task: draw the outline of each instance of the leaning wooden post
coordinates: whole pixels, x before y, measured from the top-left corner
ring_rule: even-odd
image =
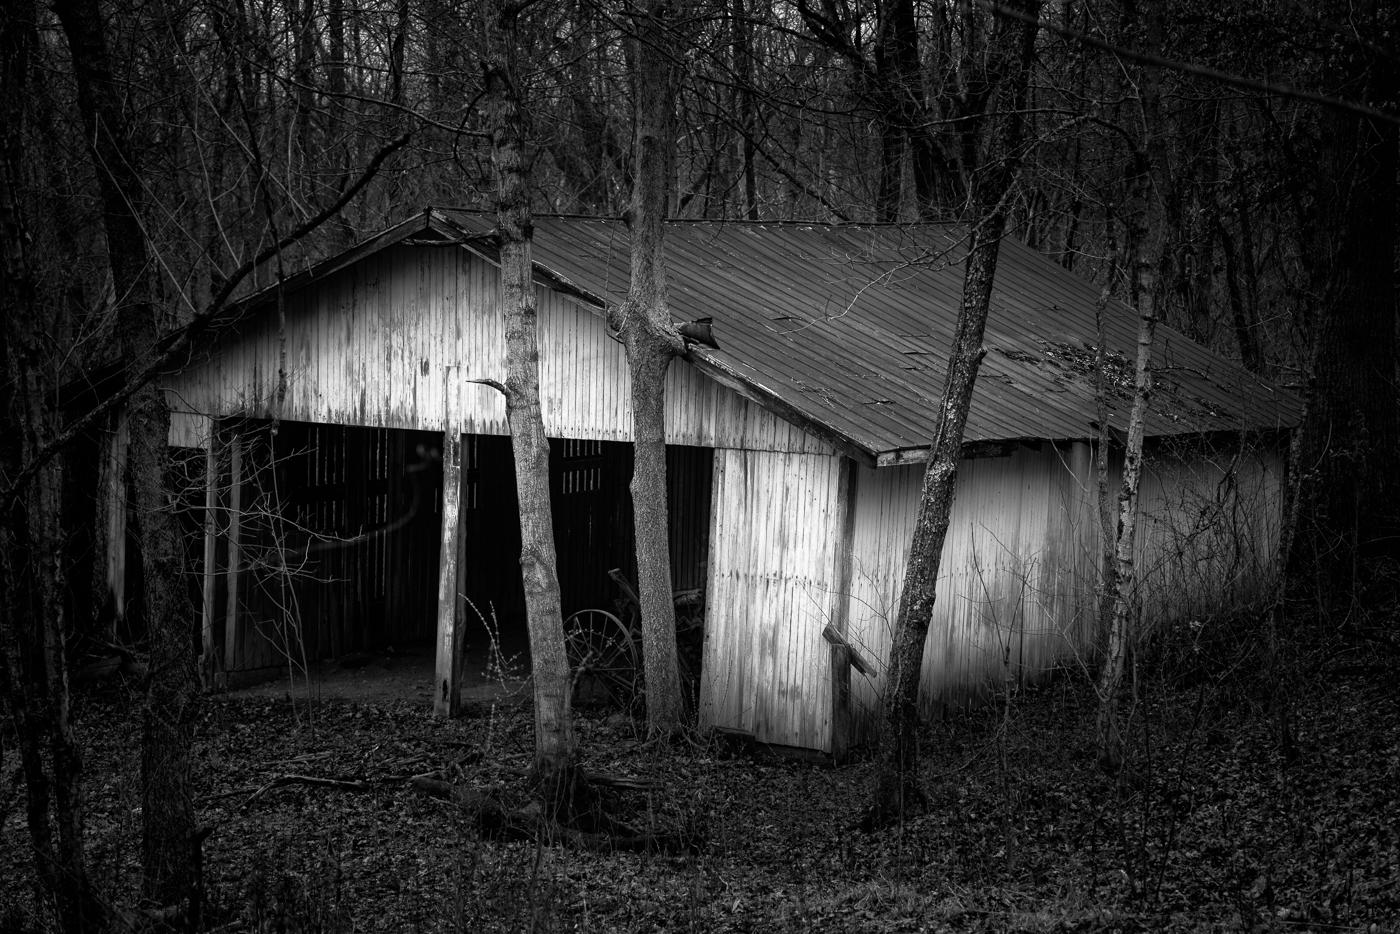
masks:
[[[460,510],[462,439],[460,432],[453,428],[444,433],[442,449],[442,466],[441,546],[438,579],[439,594],[436,633],[436,646],[433,711],[435,715],[451,717],[460,713],[460,667],[461,619],[459,611],[458,578],[459,550],[461,541],[459,516]]]

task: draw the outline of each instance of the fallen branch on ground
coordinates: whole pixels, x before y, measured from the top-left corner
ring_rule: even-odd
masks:
[[[339,790],[361,792],[373,790],[375,786],[365,781],[357,780],[328,778],[299,774],[284,774],[275,777],[261,785],[243,804],[240,809],[245,809],[262,796],[273,788],[294,784],[333,788]]]

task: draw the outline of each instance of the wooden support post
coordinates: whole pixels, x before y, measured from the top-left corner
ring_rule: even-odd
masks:
[[[833,524],[840,534],[836,544],[833,595],[828,624],[822,633],[830,644],[831,670],[831,756],[838,761],[844,758],[851,740],[850,668],[863,663],[860,653],[848,643],[847,634],[852,580],[858,464],[852,458],[842,457],[837,495],[836,513]]]
[[[107,636],[110,642],[118,642],[118,627],[125,614],[126,550],[126,537],[128,513],[126,468],[129,437],[125,410],[120,410],[117,414],[102,466],[104,504],[106,512],[106,541],[104,579],[106,619],[109,629]]]
[[[460,504],[462,477],[462,435],[454,428],[444,434],[442,450],[442,467],[441,545],[438,578],[438,602],[433,710],[435,715],[452,717],[459,713],[461,665],[459,659],[462,638],[459,590],[459,568],[461,539]]]
[[[242,470],[243,443],[235,428],[229,439],[229,459],[230,463],[229,488],[228,548],[226,577],[227,587],[227,606],[225,618],[224,669],[225,673],[235,669],[239,644],[240,614],[239,600],[240,546],[243,475]]]
[[[224,673],[217,664],[217,648],[215,644],[215,624],[216,614],[215,599],[217,575],[217,540],[218,530],[217,515],[219,470],[216,432],[211,427],[207,443],[205,466],[205,498],[204,507],[201,620],[202,624],[202,648],[200,669],[202,684],[206,690],[226,686]]]

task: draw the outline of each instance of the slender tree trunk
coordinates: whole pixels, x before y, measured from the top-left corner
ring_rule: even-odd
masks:
[[[737,86],[734,90],[732,105],[738,114],[741,153],[740,170],[742,176],[744,197],[744,216],[751,221],[759,221],[756,169],[756,146],[754,138],[757,123],[754,100],[752,34],[745,7],[745,0],[731,0],[732,48],[733,67]]]
[[[634,61],[637,108],[634,142],[635,164],[631,210],[631,276],[627,299],[610,317],[625,346],[631,381],[635,461],[631,485],[642,630],[648,728],[653,735],[671,733],[682,725],[684,714],[677,660],[676,627],[670,559],[665,446],[665,378],[672,358],[684,348],[669,316],[664,251],[664,220],[672,182],[675,143],[673,129],[674,49],[668,0],[651,0],[644,15],[637,18],[638,40]]]
[[[893,115],[881,117],[880,142],[880,171],[876,196],[876,220],[883,223],[898,222],[902,198],[902,180],[904,156],[905,134],[895,121]],[[897,106],[886,97],[883,111]]]
[[[919,716],[918,711],[923,655],[936,595],[935,589],[955,493],[957,470],[976,375],[984,354],[983,337],[1007,213],[1006,197],[1015,178],[1025,135],[1024,108],[1037,29],[1033,24],[998,20],[987,67],[989,80],[1003,85],[1009,115],[1001,119],[1001,131],[995,145],[1000,159],[983,167],[973,193],[977,216],[972,224],[965,266],[962,300],[939,415],[938,429],[922,485],[884,686],[883,711],[871,804],[864,818],[868,827],[888,824],[924,802],[924,795],[917,778]],[[1038,2],[1019,4],[1033,17],[1039,12]]]
[[[881,826],[922,805],[925,797],[917,782],[918,744],[918,705],[924,649],[936,597],[935,589],[955,492],[957,468],[976,375],[985,352],[982,342],[1005,216],[993,215],[975,229],[965,266],[962,304],[940,412],[939,430],[923,480],[886,676],[882,723],[870,823]]]
[[[198,696],[193,613],[186,600],[178,535],[167,490],[169,412],[161,389],[148,383],[128,400],[129,449],[128,471],[135,494],[143,561],[142,606],[149,651],[142,740],[142,812],[144,888],[146,897],[161,905],[182,905],[197,923],[199,900],[193,868],[198,864],[189,757]],[[96,169],[101,198],[108,256],[119,305],[117,333],[122,361],[129,371],[143,371],[155,352],[162,325],[154,302],[146,237],[135,212],[143,191],[137,172],[137,155],[129,145],[98,6],[95,0],[62,0],[54,5],[68,40],[74,71],[79,109]]]
[[[1163,230],[1180,230],[1180,226],[1158,215],[1172,213],[1168,206],[1154,213],[1154,204],[1159,202],[1168,163],[1163,132],[1159,82],[1154,69],[1133,67],[1141,125],[1140,145],[1130,154],[1129,187],[1125,217],[1125,250],[1131,270],[1130,297],[1139,314],[1132,406],[1130,410],[1119,495],[1116,536],[1114,545],[1113,602],[1098,685],[1097,764],[1106,774],[1117,775],[1123,764],[1123,746],[1120,713],[1122,686],[1140,615],[1136,576],[1138,493],[1142,469],[1145,420],[1151,397],[1151,360],[1162,268],[1168,264]],[[1161,48],[1161,22],[1156,10],[1142,10],[1145,48]]]
[[[939,147],[938,140],[928,121],[928,107],[924,86],[924,68],[920,50],[919,33],[913,0],[886,0],[882,3],[880,48],[876,61],[884,60],[881,70],[889,92],[888,102],[895,108],[891,116],[905,140],[911,157],[911,173],[916,199],[918,216],[922,219],[948,216],[959,207],[966,194],[959,175]]]
[[[1256,336],[1257,314],[1241,283],[1241,261],[1234,238],[1222,217],[1217,215],[1217,233],[1221,242],[1224,262],[1224,272],[1231,313],[1231,320],[1242,362],[1252,373],[1263,373],[1264,361]],[[1252,257],[1245,256],[1243,262],[1252,262]]]
[[[1145,420],[1151,396],[1151,355],[1156,323],[1150,284],[1145,296],[1139,300],[1139,323],[1135,368],[1133,404],[1130,413],[1118,503],[1117,531],[1114,555],[1112,612],[1098,688],[1100,705],[1097,730],[1098,766],[1106,773],[1116,775],[1121,769],[1123,757],[1119,709],[1126,666],[1139,612],[1135,555],[1140,481],[1142,470]]]
[[[391,87],[390,100],[392,104],[402,107],[404,103],[404,84],[405,48],[410,25],[410,8],[408,0],[398,0],[396,11],[396,23],[391,48],[390,66],[391,74]]]
[[[1108,395],[1111,382],[1107,369],[1106,332],[1104,318],[1112,293],[1112,282],[1118,265],[1110,263],[1108,278],[1095,304],[1096,339],[1095,358],[1095,394],[1097,429],[1095,452],[1095,471],[1100,543],[1096,638],[1106,643],[1111,626],[1114,597],[1116,591],[1116,568],[1115,561],[1116,525],[1109,478],[1111,432]]]
[[[308,213],[318,199],[319,189],[317,174],[320,168],[318,156],[313,151],[314,130],[312,119],[315,101],[314,72],[317,44],[314,0],[291,0],[287,9],[289,36],[294,53],[291,71],[296,84],[291,92],[295,100],[293,123],[295,150],[293,164],[289,166],[289,172],[294,173],[289,187],[301,200]]]
[[[0,474],[11,481],[0,495],[0,545],[4,558],[0,584],[5,592],[0,618],[0,676],[21,743],[21,759],[28,786],[30,827],[41,878],[55,898],[59,923],[69,930],[97,930],[108,920],[84,867],[80,752],[71,732],[66,647],[72,643],[67,605],[69,586],[61,497],[70,454],[49,449],[63,428],[58,387],[72,359],[71,335],[83,326],[70,318],[81,305],[73,297],[81,290],[72,277],[36,290],[35,278],[54,280],[55,265],[73,244],[58,235],[59,253],[52,257],[34,249],[35,243],[54,243],[50,201],[40,195],[30,202],[23,193],[60,180],[62,169],[40,168],[45,152],[27,153],[27,141],[42,139],[28,123],[32,112],[45,113],[52,104],[28,88],[26,60],[34,41],[35,12],[32,4],[16,3],[0,11],[0,60],[0,125],[3,129],[3,177],[0,181],[0,242],[3,246],[3,284],[0,288],[0,347],[0,438]],[[44,204],[45,211],[26,212],[26,205]],[[91,583],[84,578],[73,584],[81,590]]]
[[[107,917],[95,897],[85,865],[81,758],[72,732],[67,675],[64,548],[61,506],[63,471],[61,458],[50,458],[4,508],[0,537],[4,619],[0,621],[0,682],[19,741],[28,797],[28,822],[39,879],[54,902],[62,928],[73,933],[105,927]],[[54,320],[37,307],[26,267],[9,262],[23,251],[7,249],[17,241],[7,241],[4,299],[11,316],[6,323],[4,362],[12,381],[3,420],[6,435],[4,472],[11,477],[42,448],[59,423],[58,414],[47,406],[58,390],[49,376],[57,370],[50,354],[54,335],[39,333],[40,322]],[[7,235],[19,229],[8,216],[0,226]]]
[[[551,514],[549,482],[549,444],[545,435],[539,397],[539,358],[536,303],[532,272],[532,222],[523,149],[523,111],[513,69],[519,4],[495,1],[487,15],[485,59],[486,107],[496,188],[497,231],[500,251],[501,305],[506,324],[507,376],[504,391],[513,448],[522,537],[521,562],[533,674],[536,742],[535,767],[548,806],[567,807],[573,796],[576,777],[576,742],[570,706],[570,689]]]
[[[93,893],[85,859],[80,755],[72,733],[67,680],[64,547],[61,504],[64,471],[61,458],[51,458],[20,489],[7,492],[0,504],[0,692],[14,726],[27,793],[27,819],[37,875],[45,894],[53,900],[59,924],[66,933],[105,929],[108,918]],[[0,306],[6,310],[0,325],[0,359],[6,378],[0,381],[0,472],[14,478],[60,425],[60,414],[53,409],[59,365],[54,358],[62,327],[60,314],[41,303],[31,262],[29,231],[21,195],[28,163],[26,150],[30,56],[36,42],[34,7],[15,3],[0,12],[0,222]]]

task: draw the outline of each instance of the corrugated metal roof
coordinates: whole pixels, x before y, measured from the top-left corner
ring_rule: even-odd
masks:
[[[737,378],[748,393],[884,462],[918,458],[932,441],[961,295],[964,228],[948,225],[913,226],[674,221],[667,224],[666,241],[671,312],[680,321],[712,316],[719,350],[693,349],[701,369]],[[1002,245],[985,338],[987,354],[982,364],[967,425],[967,441],[1086,438],[1092,433],[1096,287],[1009,237]],[[1301,401],[1172,329],[1159,326],[1154,354],[1155,384],[1147,433],[1158,436],[1294,427],[1301,416]],[[605,302],[620,302],[626,295],[629,273],[628,230],[621,220],[536,215],[533,258],[546,276]],[[1126,428],[1138,318],[1130,309],[1113,302],[1106,318],[1106,344],[1127,382],[1113,406],[1112,423]],[[491,236],[492,215],[456,210],[435,210],[428,215],[475,238]]]

